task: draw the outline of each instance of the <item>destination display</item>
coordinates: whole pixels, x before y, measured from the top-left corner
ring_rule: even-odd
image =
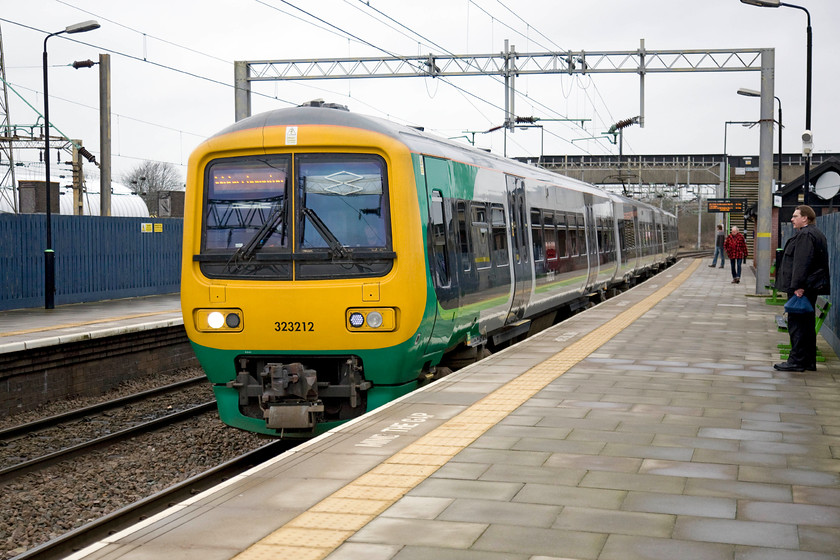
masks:
[[[730,198],[707,199],[707,213],[719,213],[740,212],[742,213],[746,211],[747,199],[743,198],[734,199]]]

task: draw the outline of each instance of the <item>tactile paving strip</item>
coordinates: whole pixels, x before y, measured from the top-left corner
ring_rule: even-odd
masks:
[[[235,560],[319,560],[325,558],[354,533],[447,462],[476,439],[558,377],[611,339],[673,292],[699,267],[701,260],[696,260],[663,287],[543,362],[530,369],[386,460],[382,464],[351,482],[237,556]]]

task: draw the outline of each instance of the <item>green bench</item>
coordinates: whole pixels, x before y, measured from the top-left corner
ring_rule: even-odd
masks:
[[[827,297],[823,296],[818,296],[815,306],[815,332],[818,334],[830,310],[831,304]],[[787,332],[787,319],[782,315],[776,315],[775,318],[777,326],[777,330],[781,332]],[[790,352],[791,345],[786,343],[781,343],[777,345],[780,352],[781,359],[786,360]],[[816,360],[824,363],[825,359],[818,348]]]
[[[780,297],[775,285],[775,275],[777,267],[775,262],[771,266],[769,275],[770,277],[769,283],[765,285],[765,288],[772,291],[772,297],[765,299],[765,303],[769,305],[784,305],[788,298]],[[781,249],[777,249],[777,254],[776,261],[777,263],[780,257]]]
[[[787,299],[786,297],[780,297],[778,290],[775,287],[775,283],[771,279],[771,282],[764,286],[766,289],[771,290],[772,294],[771,298],[765,298],[765,303],[769,305],[773,305],[782,306],[786,303]]]

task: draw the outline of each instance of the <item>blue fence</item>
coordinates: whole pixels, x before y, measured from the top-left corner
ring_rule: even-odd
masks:
[[[179,288],[183,221],[175,218],[166,219],[52,215],[52,243],[56,258],[55,305],[177,292]],[[44,214],[0,214],[0,310],[44,306],[44,258],[46,221]]]

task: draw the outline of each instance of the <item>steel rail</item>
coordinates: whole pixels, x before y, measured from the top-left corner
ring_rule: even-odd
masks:
[[[0,430],[0,441],[23,435],[64,422],[77,419],[92,414],[124,405],[136,401],[201,382],[206,381],[205,375],[140,392],[104,402],[77,409],[60,414]]]
[[[12,560],[50,560],[62,558],[164,510],[177,503],[243,472],[254,465],[264,462],[297,445],[284,440],[278,440],[249,452],[172,486],[164,490],[111,513],[15,556]]]
[[[60,460],[66,459],[79,454],[84,451],[146,433],[176,422],[182,421],[215,409],[217,403],[213,400],[175,413],[162,416],[154,420],[136,425],[95,439],[4,468],[0,470],[0,485],[7,483],[12,479],[37,469],[43,468]]]

